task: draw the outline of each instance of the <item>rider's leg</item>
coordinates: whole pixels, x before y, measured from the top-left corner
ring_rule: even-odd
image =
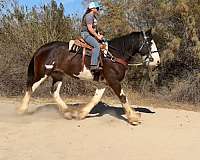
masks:
[[[88,35],[85,39],[86,42],[92,46],[93,46],[94,49],[93,50],[91,61],[91,70],[95,70],[98,69],[99,51],[100,53],[100,45],[96,39],[90,35]]]

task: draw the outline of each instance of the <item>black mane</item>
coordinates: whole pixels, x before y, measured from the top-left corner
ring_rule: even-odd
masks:
[[[121,55],[122,56],[126,58],[128,58],[128,55],[131,55],[132,53],[137,51],[138,49],[139,41],[141,32],[133,32],[131,33],[126,35],[120,36],[122,37],[113,38],[113,39],[109,41],[109,46],[112,51],[116,50],[115,51],[116,53]]]

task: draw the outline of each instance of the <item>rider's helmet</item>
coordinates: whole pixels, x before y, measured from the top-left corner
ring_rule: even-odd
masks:
[[[100,3],[96,2],[90,2],[88,6],[89,9],[95,8],[100,9],[101,7]]]

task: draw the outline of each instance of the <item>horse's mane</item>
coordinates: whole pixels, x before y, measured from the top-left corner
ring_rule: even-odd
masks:
[[[140,34],[142,33],[140,32],[131,32],[131,33],[118,37],[111,39],[109,42],[110,47],[112,48],[112,47],[117,50],[121,53],[124,54],[124,53],[129,51],[134,48],[132,47],[137,44],[135,43],[138,43],[138,40],[135,39],[138,39]]]

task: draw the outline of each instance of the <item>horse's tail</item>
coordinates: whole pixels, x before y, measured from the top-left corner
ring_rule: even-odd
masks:
[[[28,90],[30,86],[31,88],[33,83],[34,77],[34,62],[35,56],[33,56],[30,62],[28,68],[27,78],[27,82],[26,86],[27,84],[27,88]]]

